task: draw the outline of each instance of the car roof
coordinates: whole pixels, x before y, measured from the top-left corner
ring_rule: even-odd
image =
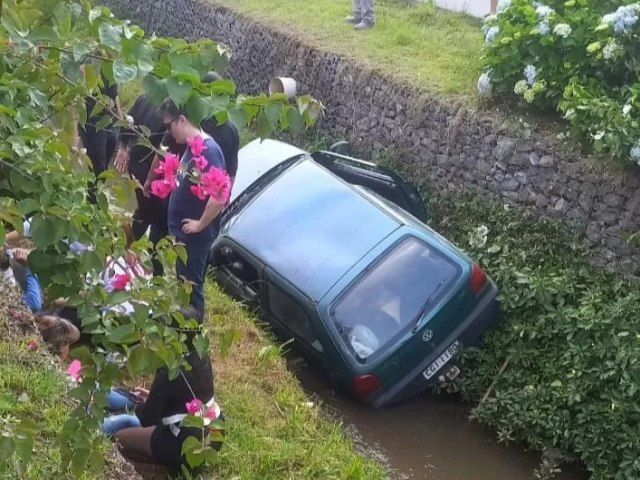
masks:
[[[231,194],[231,202],[243,192],[256,180],[270,169],[283,162],[295,156],[306,154],[307,152],[289,144],[280,141],[267,139],[263,141],[257,139],[250,142],[239,151],[238,156],[238,168]]]
[[[368,198],[308,157],[302,157],[267,186],[226,224],[223,234],[242,246],[313,300],[317,301],[359,261],[377,245],[401,225],[399,221],[385,212]]]

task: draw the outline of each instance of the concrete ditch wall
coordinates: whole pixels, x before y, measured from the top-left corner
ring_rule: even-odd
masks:
[[[322,101],[328,108],[317,129],[337,139],[345,138],[375,156],[376,152],[392,149],[404,160],[403,169],[414,175],[426,176],[440,188],[453,191],[476,190],[507,203],[521,205],[540,213],[571,222],[593,253],[593,263],[602,266],[614,266],[628,273],[640,274],[640,256],[638,251],[628,245],[627,236],[640,230],[640,178],[633,174],[597,174],[568,147],[559,146],[534,132],[528,139],[511,133],[494,114],[476,112],[395,82],[381,73],[369,70],[337,55],[310,47],[289,33],[270,28],[205,0],[103,0],[119,17],[130,18],[148,31],[162,35],[191,38],[208,37],[231,46],[233,56],[227,74],[236,81],[240,91],[250,93],[266,91],[270,77],[291,76],[298,80],[306,91]]]

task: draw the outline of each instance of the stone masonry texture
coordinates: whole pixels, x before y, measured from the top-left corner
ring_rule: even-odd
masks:
[[[477,191],[508,204],[519,205],[541,214],[561,219],[571,224],[591,251],[594,264],[618,269],[634,275],[640,274],[640,253],[628,243],[628,236],[640,230],[640,179],[634,173],[596,174],[573,148],[550,142],[541,134],[524,135],[506,128],[494,113],[473,110],[443,98],[407,86],[380,72],[358,65],[354,61],[307,45],[292,33],[268,27],[206,0],[103,0],[119,17],[129,18],[150,33],[192,39],[207,37],[229,46],[232,52],[232,59],[225,74],[234,80],[242,93],[252,94],[266,91],[270,79],[276,76],[294,77],[300,85],[299,93],[309,93],[324,103],[327,112],[318,125],[319,132],[337,140],[346,139],[373,158],[389,149],[401,160],[400,168],[414,178],[426,178],[443,191]]]

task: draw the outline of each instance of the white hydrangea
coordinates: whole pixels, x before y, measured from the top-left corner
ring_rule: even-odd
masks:
[[[500,30],[498,26],[492,26],[487,30],[485,38],[485,45],[487,45],[491,44],[497,35],[499,34]]]
[[[469,236],[469,243],[471,247],[477,248],[481,248],[485,246],[487,241],[489,230],[487,226],[481,225],[474,230]]]
[[[477,85],[477,89],[481,96],[489,96],[492,91],[492,81],[490,76],[490,72],[486,72],[481,74],[478,80]]]
[[[611,40],[602,50],[603,57],[605,60],[609,60],[613,58],[616,52],[620,49],[620,45],[614,40]]]
[[[625,104],[623,107],[622,111],[625,116],[629,114],[631,112],[632,108],[633,107],[629,104]]]
[[[625,32],[632,27],[638,22],[640,11],[640,3],[631,4],[619,7],[616,11],[603,16],[602,21],[603,25],[613,26],[614,31],[617,33]]]
[[[631,148],[630,152],[630,156],[631,160],[640,165],[640,140],[635,143],[635,145]]]
[[[539,23],[537,27],[538,31],[541,35],[547,35],[550,31],[550,27],[548,23],[549,22],[543,21],[539,22]]]
[[[564,38],[568,38],[572,31],[571,26],[565,23],[558,23],[554,28],[553,33],[558,36]]]
[[[537,72],[535,66],[531,65],[527,65],[523,71],[526,81],[528,85],[533,85],[535,81],[537,74]]]
[[[551,15],[555,13],[555,12],[552,8],[545,5],[539,4],[536,9],[536,13],[538,17],[538,18],[545,19]]]
[[[511,6],[511,0],[499,0],[497,7],[497,12],[501,12],[504,11]]]
[[[524,80],[520,80],[515,84],[514,89],[514,93],[518,95],[522,95],[523,94],[527,91],[528,87],[527,82]]]

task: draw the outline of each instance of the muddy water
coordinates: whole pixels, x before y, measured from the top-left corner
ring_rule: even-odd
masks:
[[[317,396],[343,423],[361,450],[382,460],[390,469],[394,479],[421,480],[532,480],[534,471],[539,463],[539,458],[518,448],[498,445],[493,437],[468,420],[468,410],[454,400],[425,395],[402,405],[376,410],[360,406],[333,391],[327,383],[295,361],[303,387],[313,396]],[[556,480],[579,480],[582,476],[572,473],[562,473]]]

